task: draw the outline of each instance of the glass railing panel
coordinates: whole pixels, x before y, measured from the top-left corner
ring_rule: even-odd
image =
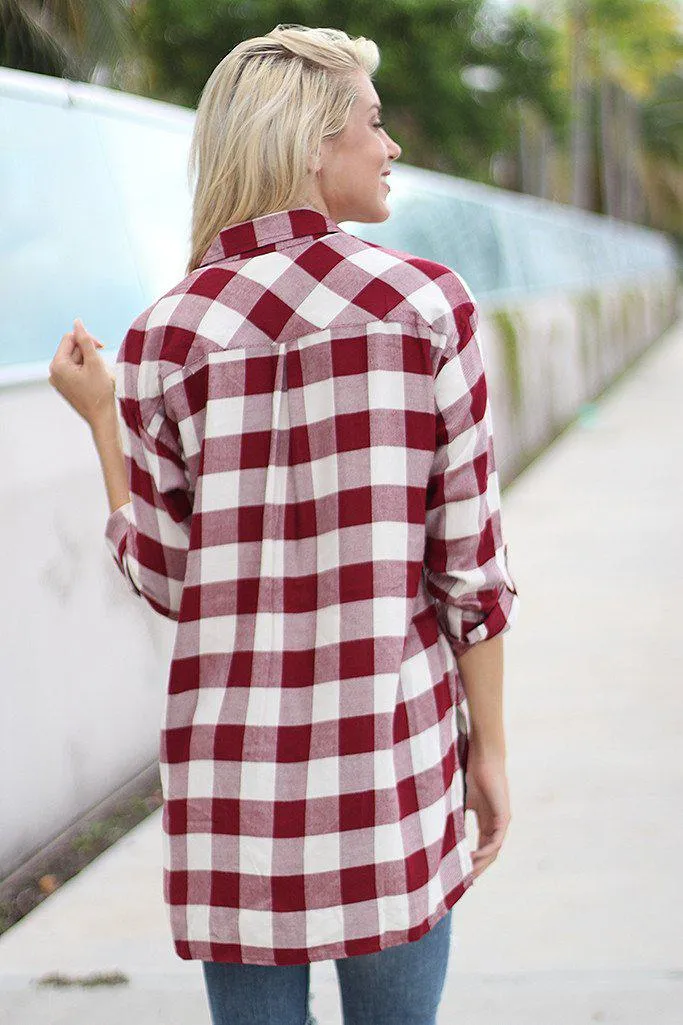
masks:
[[[0,364],[12,364],[48,360],[60,336],[70,328],[74,316],[81,316],[96,335],[111,343],[119,339],[144,300],[134,265],[134,255],[124,225],[120,199],[112,188],[93,116],[87,112],[3,96],[1,113],[0,166],[0,280],[2,284],[2,335],[0,339]]]

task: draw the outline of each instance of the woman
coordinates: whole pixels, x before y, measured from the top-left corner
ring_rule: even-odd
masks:
[[[445,977],[451,907],[498,853],[510,819],[502,715],[502,638],[517,606],[502,539],[489,407],[472,297],[459,277],[441,265],[363,242],[339,229],[339,222],[386,220],[391,167],[401,151],[385,130],[371,77],[379,63],[376,44],[333,30],[282,27],[237,46],[213,72],[199,106],[192,150],[196,174],[191,257],[188,276],[135,321],[123,342],[117,366],[123,449],[109,375],[82,323],[63,338],[51,366],[51,381],[90,425],[103,468],[111,512],[105,533],[120,570],[156,610],[178,622],[161,747],[166,852],[165,889],[177,954],[202,961],[215,1025],[301,1025],[307,1017],[309,962],[335,958],[347,1025],[433,1025]],[[479,847],[470,855],[464,828],[465,758],[468,806],[478,818]]]

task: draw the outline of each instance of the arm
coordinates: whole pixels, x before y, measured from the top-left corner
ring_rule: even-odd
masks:
[[[81,321],[76,320],[73,332],[64,335],[50,366],[50,382],[89,424],[100,460],[110,511],[113,512],[130,501],[130,496],[123,452],[121,447],[112,376],[96,351],[102,345],[87,333]]]
[[[99,457],[111,514],[131,501],[124,457],[120,437],[118,419],[113,401],[91,427],[93,438]]]
[[[97,343],[77,321],[74,332],[64,336],[50,367],[50,381],[89,424],[99,456],[111,514],[107,523],[106,536],[115,561],[134,591],[144,597],[157,612],[177,620],[187,557],[191,504],[185,489],[185,478],[182,460],[172,447],[172,439],[163,433],[166,428],[161,417],[157,417],[157,434],[153,437],[134,416],[124,427],[125,447],[122,443],[111,375],[96,351]]]
[[[509,792],[505,764],[505,741],[503,719],[503,638],[496,636],[473,646],[457,658],[458,668],[466,695],[470,717],[470,732],[467,765],[467,794],[466,807],[476,814],[479,833],[477,850],[471,854],[476,879],[496,858],[501,848],[511,819]]]
[[[485,758],[505,762],[506,752],[503,718],[503,637],[498,635],[471,647],[457,658],[458,669],[467,699],[470,721],[470,733],[469,742],[470,750],[478,750]]]
[[[479,846],[472,856],[475,878],[496,858],[510,820],[503,721],[503,632],[510,627],[517,609],[517,594],[508,572],[501,529],[499,489],[493,451],[491,416],[481,348],[476,329],[476,313],[472,304],[462,304],[456,312],[454,337],[447,342],[435,380],[435,396],[437,412],[437,444],[428,495],[425,564],[427,587],[436,600],[440,623],[454,653],[468,706],[470,725],[467,764],[467,807],[475,812],[479,829]]]

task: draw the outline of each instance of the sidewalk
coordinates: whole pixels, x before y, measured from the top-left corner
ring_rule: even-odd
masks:
[[[594,414],[565,435],[506,492],[503,511],[512,572],[522,599],[520,619],[506,641],[506,694],[513,823],[501,858],[456,905],[451,965],[439,1025],[580,1025],[603,1021],[629,1025],[682,1025],[683,1011],[683,889],[680,882],[683,704],[683,649],[676,625],[683,575],[683,324],[679,324],[596,406]],[[209,1025],[199,965],[175,958],[161,898],[160,820],[158,812],[56,893],[0,939],[0,1024],[5,1025]],[[322,1025],[341,1025],[333,964],[323,963],[312,968],[313,1010]],[[127,986],[40,988],[32,981],[51,972],[74,976],[114,971],[127,975]]]

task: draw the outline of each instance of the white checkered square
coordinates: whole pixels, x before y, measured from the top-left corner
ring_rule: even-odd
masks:
[[[208,473],[203,475],[201,481],[201,498],[203,511],[208,512],[223,510],[227,507],[235,507],[238,503],[241,475],[239,470]]]
[[[397,860],[403,846],[403,839],[400,823],[396,822],[376,825],[373,832],[374,836],[375,860],[378,863]]]
[[[340,781],[339,776],[339,757],[329,757],[325,758],[311,759],[308,764],[307,795],[309,799],[320,797],[330,797],[338,794]]]
[[[255,624],[253,646],[254,652],[282,651],[284,646],[284,615],[281,611],[271,612],[262,611],[255,614]]]
[[[200,550],[202,580],[208,583],[216,583],[236,580],[239,576],[239,561],[241,546],[235,542],[222,545],[208,546]]]
[[[339,906],[325,908],[308,908],[306,912],[306,941],[309,949],[326,946],[335,942],[335,937],[344,933],[344,909]]]
[[[456,402],[469,393],[465,367],[459,359],[450,359],[440,370],[435,380],[434,390],[437,406],[442,411],[446,411]]]
[[[303,318],[316,327],[325,328],[349,305],[347,301],[324,285],[319,283],[299,305],[296,312]]]
[[[423,809],[420,818],[424,845],[427,847],[438,841],[443,839],[446,824],[447,804],[445,797],[441,797],[432,804]]]
[[[371,481],[373,485],[392,485],[405,487],[407,483],[408,469],[405,449],[401,447],[388,445],[380,446],[374,446],[370,451]]]
[[[434,767],[441,761],[442,756],[440,740],[440,724],[436,723],[410,738],[410,746],[414,772],[416,776]]]
[[[223,347],[227,346],[239,329],[245,324],[246,318],[235,310],[229,308],[218,302],[213,302],[208,308],[197,328],[197,335],[207,340]]]
[[[198,434],[194,416],[188,416],[179,420],[178,427],[184,453],[186,458],[190,459],[198,455],[201,449],[201,441]]]
[[[380,716],[394,712],[396,705],[397,677],[393,674],[386,673],[382,674],[375,674],[373,678],[373,708],[375,716]]]
[[[314,460],[311,464],[311,475],[312,497],[316,499],[337,493],[340,487],[339,464],[338,454],[334,453]]]
[[[276,779],[276,763],[263,761],[244,762],[240,782],[240,796],[241,800],[273,801],[275,797]]]
[[[389,560],[394,561],[405,561],[408,552],[409,532],[409,524],[404,521],[379,521],[373,523],[371,527],[372,537],[372,553],[373,561]]]
[[[240,836],[239,841],[239,860],[240,872],[266,878],[272,874],[274,859],[274,845],[276,841],[272,837],[254,836]]]
[[[369,409],[403,410],[405,406],[405,379],[403,373],[384,369],[369,371],[367,375]]]
[[[406,630],[406,620],[408,605],[407,598],[386,596],[372,601],[373,637],[390,637],[395,636],[404,637]]]
[[[193,725],[211,725],[220,721],[222,706],[226,696],[225,687],[213,687],[203,686],[198,689],[196,705],[192,719]]]
[[[403,660],[400,670],[400,678],[405,699],[409,700],[431,690],[433,685],[429,660],[426,650],[420,650],[409,658]]]
[[[378,248],[369,248],[367,249],[362,249],[348,257],[349,262],[367,272],[373,277],[379,277],[390,268],[398,266],[402,262],[400,258],[390,253]]]
[[[340,834],[335,832],[304,837],[303,844],[303,868],[305,873],[311,873],[338,868],[340,864]]]
[[[279,580],[284,576],[284,544],[281,539],[264,537],[261,543],[261,577],[272,577]]]
[[[211,910],[210,906],[203,904],[189,904],[186,908],[187,939],[202,942],[206,936],[210,935],[210,914]]]
[[[239,270],[240,275],[267,288],[278,280],[292,265],[292,261],[285,255],[277,252],[271,252],[254,257],[247,261]]]
[[[311,722],[315,723],[331,721],[337,721],[339,717],[341,684],[337,679],[330,681],[322,681],[315,684],[312,689],[312,699]]]
[[[187,844],[187,865],[189,871],[204,872],[210,872],[214,865],[214,856],[213,847],[214,839],[212,834],[208,833],[188,833],[186,838]]]
[[[478,537],[486,524],[481,520],[485,513],[479,494],[469,498],[463,498],[456,502],[446,502],[445,507],[445,537],[454,538]]]
[[[248,938],[249,946],[261,947],[267,950],[273,949],[273,913],[269,910],[265,911],[243,908],[238,912],[238,930],[241,937]]]
[[[234,648],[236,629],[236,617],[229,615],[212,617],[202,617],[199,621],[199,649],[202,654],[217,654],[230,653]]]
[[[319,381],[308,383],[303,390],[304,403],[306,411],[306,419],[309,424],[318,421],[327,419],[335,415],[335,386],[333,377]]]
[[[248,701],[245,721],[246,725],[276,726],[280,723],[282,692],[279,686],[258,686],[252,685],[248,690]]]
[[[339,643],[340,637],[341,622],[340,607],[338,604],[327,606],[316,609],[316,648]]]
[[[239,435],[242,431],[246,398],[242,395],[235,396],[224,396],[208,401],[206,408],[206,430],[212,438],[219,438],[225,436]]]
[[[451,309],[444,295],[443,289],[434,281],[429,281],[421,287],[411,292],[408,296],[409,302],[428,323],[432,323],[445,315],[452,320],[453,316]]]
[[[158,361],[144,360],[139,365],[139,369],[137,383],[137,397],[142,400],[151,400],[158,399],[162,392]]]
[[[339,565],[339,531],[333,530],[317,536],[317,568],[320,573],[324,572],[328,570],[337,569]]]
[[[187,794],[189,799],[211,798],[214,794],[215,784],[214,772],[215,764],[213,760],[190,759],[187,764]]]
[[[406,894],[392,894],[381,897],[378,908],[382,930],[388,932],[400,931],[402,928],[402,923],[410,918],[410,897]]]
[[[162,297],[153,305],[148,315],[146,323],[146,329],[148,332],[153,329],[159,327],[164,327],[173,320],[173,315],[180,305],[185,302],[185,295],[181,292],[175,294]]]

